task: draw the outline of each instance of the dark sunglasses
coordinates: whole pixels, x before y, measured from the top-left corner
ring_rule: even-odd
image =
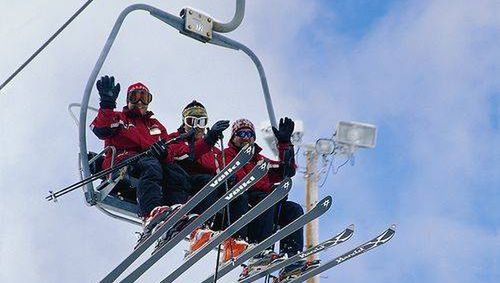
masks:
[[[127,94],[127,99],[130,103],[135,104],[139,102],[140,100],[143,104],[148,105],[152,100],[152,95],[148,92],[144,90],[133,90]]]
[[[243,138],[250,138],[255,137],[255,133],[251,130],[241,130],[237,132],[234,134],[238,137]]]

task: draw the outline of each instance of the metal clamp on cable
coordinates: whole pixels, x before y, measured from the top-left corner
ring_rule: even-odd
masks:
[[[195,10],[191,8],[187,7],[187,8],[182,9],[180,15],[183,20],[184,18],[184,29],[179,31],[183,34],[205,43],[212,39],[213,31],[213,19],[209,16]]]

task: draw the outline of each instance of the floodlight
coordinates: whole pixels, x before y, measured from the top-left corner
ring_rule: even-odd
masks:
[[[296,145],[296,146],[301,144],[302,143],[302,139],[304,135],[304,128],[303,121],[301,120],[295,120],[294,132],[292,134],[291,140],[292,144]]]
[[[278,156],[277,143],[277,141],[272,130],[272,127],[269,121],[264,121],[260,123],[260,128],[262,136],[262,137],[275,156]]]
[[[335,142],[331,139],[319,138],[316,142],[315,148],[317,153],[324,156],[333,154],[333,153],[335,149]]]
[[[336,133],[335,142],[344,145],[351,147],[358,148],[374,148],[376,139],[376,126],[373,125],[355,122],[350,122],[340,121],[337,126]]]

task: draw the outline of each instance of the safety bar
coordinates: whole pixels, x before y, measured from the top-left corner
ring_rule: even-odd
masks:
[[[79,103],[72,103],[68,105],[68,111],[70,115],[73,119],[75,121],[77,128],[79,125],[79,121],[75,114],[73,112],[72,108],[78,107],[81,108],[81,104]],[[93,111],[98,112],[98,109],[94,107],[88,106],[88,110],[89,109]]]

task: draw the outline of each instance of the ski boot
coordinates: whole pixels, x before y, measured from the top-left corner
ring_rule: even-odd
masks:
[[[208,228],[201,227],[197,227],[191,234],[190,237],[190,241],[189,250],[185,253],[185,258],[187,258],[203,246],[212,238],[215,233],[214,231]]]
[[[198,214],[187,214],[189,215],[184,215],[175,225],[166,232],[158,239],[154,248],[152,252],[152,256],[180,232],[185,228],[199,216]]]
[[[279,277],[274,279],[272,283],[283,283],[288,282],[300,276],[305,272],[311,269],[319,266],[320,262],[320,260],[309,261],[303,260],[301,260],[283,268],[279,273]]]
[[[138,248],[147,238],[153,234],[153,230],[171,214],[172,208],[169,206],[158,206],[153,209],[150,213],[142,218],[142,224],[143,232],[136,232],[139,236],[136,245],[134,246],[134,250]]]
[[[248,264],[243,266],[244,268],[239,278],[240,281],[254,273],[259,272],[265,269],[271,265],[282,261],[287,259],[287,254],[278,254],[272,250],[265,250],[260,253],[249,260]]]
[[[140,235],[138,240],[135,246],[134,245],[134,250],[138,248],[149,236],[153,234],[156,228],[160,227],[159,223],[162,223],[171,215],[178,209],[180,208],[180,205],[176,205],[172,206],[159,206],[154,208],[148,215],[143,218],[143,231]]]
[[[223,252],[222,263],[226,263],[232,259],[237,257],[241,254],[247,249],[249,245],[246,241],[230,237],[223,242],[224,251]]]

